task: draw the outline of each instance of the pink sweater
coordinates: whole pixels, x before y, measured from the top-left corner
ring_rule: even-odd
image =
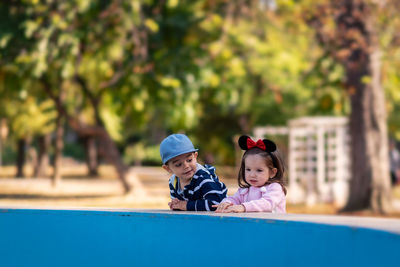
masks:
[[[286,213],[286,198],[284,193],[280,184],[276,183],[271,184],[260,187],[239,188],[237,192],[232,196],[226,198],[221,202],[229,202],[237,205],[242,204],[245,208],[247,212],[263,212],[282,213]]]

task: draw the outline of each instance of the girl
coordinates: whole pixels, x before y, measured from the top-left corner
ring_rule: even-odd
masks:
[[[265,139],[255,142],[247,136],[241,136],[238,142],[241,149],[246,150],[242,158],[241,165],[238,176],[239,190],[233,196],[225,198],[219,205],[214,205],[216,212],[222,213],[235,212],[259,212],[286,213],[286,189],[283,182],[284,172],[284,165],[282,160],[277,151],[276,145],[273,141]]]

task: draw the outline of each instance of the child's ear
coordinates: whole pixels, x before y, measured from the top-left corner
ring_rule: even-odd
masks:
[[[168,173],[172,173],[172,170],[167,166],[169,165],[162,165],[162,168],[168,172]]]
[[[197,159],[198,155],[198,152],[194,152],[193,154],[195,155],[193,155],[194,159]]]
[[[277,173],[277,168],[273,168],[271,169],[270,178],[271,178],[275,177]]]

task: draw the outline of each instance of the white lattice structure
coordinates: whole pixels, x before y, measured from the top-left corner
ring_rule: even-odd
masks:
[[[288,165],[289,169],[288,201],[292,203],[306,203],[310,205],[320,202],[332,202],[340,206],[346,203],[348,192],[348,185],[350,170],[348,122],[347,118],[343,117],[305,117],[289,121],[288,127],[266,127],[256,128],[254,131],[255,138],[262,138],[269,135],[288,135],[289,145]]]

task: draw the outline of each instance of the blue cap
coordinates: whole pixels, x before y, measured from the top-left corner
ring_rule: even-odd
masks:
[[[188,137],[186,135],[182,134],[172,134],[167,137],[161,142],[160,147],[160,154],[162,159],[162,163],[164,164],[173,158],[183,154],[198,151],[198,149],[195,149],[192,143]]]

